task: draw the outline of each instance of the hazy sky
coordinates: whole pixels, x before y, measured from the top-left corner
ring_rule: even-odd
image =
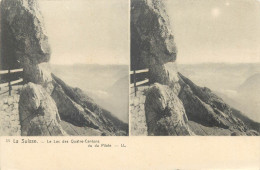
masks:
[[[177,63],[183,63],[220,62],[260,62],[260,1],[256,0],[165,0],[168,14],[169,14],[178,50],[178,54]],[[45,23],[49,37],[53,53],[52,54],[51,63],[58,64],[88,63],[111,64],[129,64],[129,58],[129,5],[128,0],[40,0],[40,6],[45,18]]]
[[[129,52],[130,54],[129,46],[129,4],[127,0],[64,0],[66,1],[58,0],[40,0],[40,7],[45,19],[45,24],[52,49],[51,63],[56,64],[72,64],[77,63],[100,64],[129,64]]]
[[[256,0],[167,0],[166,3],[168,15],[169,15],[175,38],[178,50],[178,54],[177,63],[223,62],[260,62],[260,1]]]

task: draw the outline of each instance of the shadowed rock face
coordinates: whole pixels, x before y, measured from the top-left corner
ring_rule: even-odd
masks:
[[[163,0],[131,0],[131,69],[140,69],[148,67],[150,72],[150,82],[153,83],[146,93],[145,110],[146,122],[148,129],[148,135],[233,135],[259,135],[257,131],[250,129],[247,125],[250,123],[245,123],[233,114],[233,110],[209,89],[205,87],[203,88],[196,85],[191,81],[177,71],[174,61],[176,60],[176,47],[173,40],[173,36],[171,31],[168,17],[163,4]]]
[[[163,64],[168,62],[172,62],[176,60],[176,54],[177,52],[172,31],[171,30],[168,16],[164,8],[164,4],[159,0],[132,0],[131,3],[131,69],[138,69],[149,68],[152,79],[151,80],[152,82],[161,81],[164,67]]]
[[[32,83],[28,83],[28,84],[24,86],[21,92],[19,104],[20,119],[21,125],[21,132],[23,136],[61,136],[66,135],[62,128],[60,124],[59,124],[61,120],[59,115],[58,110],[54,101],[48,93],[40,86]]]
[[[24,68],[23,78],[25,82],[32,82],[37,84],[41,84],[46,86],[51,79],[50,74],[47,70],[40,65],[39,64],[50,60],[51,51],[44,25],[43,17],[39,9],[38,2],[37,0],[2,0],[1,5],[1,39],[2,37],[1,57],[3,61],[2,65],[4,69],[10,69]],[[50,91],[52,87],[50,85],[48,91]]]
[[[146,119],[148,130],[148,135],[165,136],[170,136],[168,135],[175,136],[182,135],[182,136],[194,134],[190,130],[188,125],[188,121],[183,105],[181,101],[177,96],[168,86],[162,85],[155,83],[148,91],[146,95],[145,109]]]
[[[1,5],[1,15],[2,39],[3,44],[1,50],[2,56],[9,56],[4,58],[3,62],[10,66],[15,66],[17,69],[17,64],[25,68],[31,65],[35,65],[44,62],[48,62],[50,58],[50,48],[46,34],[43,22],[43,18],[38,6],[38,2],[34,0],[2,0]]]
[[[19,108],[20,121],[22,126],[21,131],[22,135],[32,135],[36,136],[43,135],[66,135],[66,131],[71,135],[128,135],[128,125],[124,123],[115,117],[109,112],[97,105],[81,90],[77,88],[72,88],[50,72],[49,63],[51,52],[43,22],[43,17],[39,9],[37,0],[2,0],[1,7],[1,34],[3,44],[1,48],[1,56],[7,68],[17,68],[21,67],[24,68],[24,82],[27,83],[23,88],[21,92]]]

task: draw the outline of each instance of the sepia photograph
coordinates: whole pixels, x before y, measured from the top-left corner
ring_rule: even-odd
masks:
[[[256,0],[169,0],[131,0],[131,49],[130,116],[131,135],[136,136],[259,136],[260,130],[260,13],[260,2]]]
[[[231,169],[259,170],[260,166],[260,23],[260,0],[0,0],[0,170],[123,170],[214,170]]]
[[[0,136],[124,136],[128,136],[129,88],[129,23],[129,1],[108,0],[101,0],[97,1],[86,0],[0,0],[1,18],[1,35],[0,86]]]

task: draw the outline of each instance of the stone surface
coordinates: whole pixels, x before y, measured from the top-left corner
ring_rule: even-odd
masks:
[[[24,67],[24,76],[25,82],[33,82],[33,83],[42,85],[49,94],[51,94],[53,90],[54,86],[53,84],[53,80],[51,74],[50,67],[49,63],[44,62],[36,65],[30,65],[30,67]]]
[[[175,136],[179,135],[183,136],[188,135],[192,135],[193,133],[189,128],[188,124],[188,119],[185,112],[183,105],[176,94],[167,86],[156,83],[147,91],[145,105],[145,111],[146,119],[148,130],[148,135],[165,136]]]
[[[169,62],[173,62],[176,60],[177,50],[174,41],[174,37],[170,25],[169,18],[165,10],[165,5],[164,7],[163,1],[157,0],[132,0],[131,3],[131,69],[138,69],[149,68],[150,72],[151,82],[158,82],[162,83],[165,75],[163,64]]]
[[[49,93],[53,88],[51,84],[52,79],[50,73],[47,62],[49,61],[51,52],[47,36],[44,25],[43,17],[39,9],[38,0],[2,0],[0,8],[1,10],[1,42],[3,42],[1,45],[1,53],[2,69],[6,69],[10,68],[12,69],[23,68],[23,78],[25,83],[30,82],[43,85]]]
[[[48,40],[43,22],[43,17],[39,9],[38,1],[34,0],[2,0],[1,5],[1,26],[2,42],[1,55],[4,56],[9,56],[7,57],[3,57],[4,66],[11,66],[15,68],[22,67],[28,67],[32,65],[36,65],[40,63],[49,61],[51,52]]]
[[[24,136],[60,136],[67,135],[59,123],[61,121],[59,115],[58,110],[55,103],[51,97],[42,87],[42,86],[31,83],[30,83],[24,86],[21,92],[19,104],[19,110],[21,126],[21,135]]]
[[[148,134],[146,121],[145,112],[145,102],[146,98],[145,93],[149,87],[150,86],[141,86],[143,87],[138,87],[138,90],[136,96],[133,90],[133,88],[131,88],[132,90],[130,94],[130,99],[129,103],[130,109],[130,119],[131,131],[130,131],[132,136],[147,136]]]
[[[0,102],[0,136],[20,136],[21,134],[21,128],[19,118],[18,104],[19,100],[19,92],[20,86],[15,86],[17,87],[13,87],[12,94],[12,96],[9,96],[8,91],[8,88],[1,89]],[[1,92],[6,91],[7,93],[2,94],[4,93]]]

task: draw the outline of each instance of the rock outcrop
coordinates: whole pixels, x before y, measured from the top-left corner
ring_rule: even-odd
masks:
[[[70,87],[56,76],[51,73],[49,63],[51,51],[44,25],[43,17],[39,9],[37,0],[2,0],[1,5],[1,42],[3,42],[1,49],[1,57],[3,61],[4,68],[23,68],[23,78],[25,84],[21,91],[19,106],[19,111],[22,135],[68,135],[128,135],[128,125],[124,123],[110,113],[99,106],[80,89]]]
[[[177,52],[173,37],[173,34],[170,28],[169,17],[168,17],[162,0],[131,0],[131,69],[138,69],[149,68],[150,75],[149,79],[151,84],[146,93],[145,110],[146,122],[148,130],[148,135],[224,135],[260,135],[257,131],[251,129],[240,119],[233,113],[233,109],[229,106],[220,98],[213,93],[206,87],[203,88],[196,85],[182,74],[178,72],[175,61],[176,60]]]
[[[62,128],[60,124],[59,124],[61,120],[59,115],[58,110],[54,101],[51,97],[42,87],[42,86],[31,83],[29,83],[24,86],[21,92],[19,104],[19,110],[21,126],[21,135],[26,136],[61,136],[66,135]]]
[[[181,135],[192,135],[193,133],[189,128],[188,124],[188,119],[185,113],[185,110],[181,101],[178,97],[168,86],[162,85],[155,83],[147,92],[146,96],[145,107],[146,120],[148,129],[148,135],[162,136]]]
[[[138,69],[149,68],[151,76],[151,82],[158,82],[162,83],[167,75],[164,69],[164,64],[168,62],[172,62],[176,60],[177,50],[174,41],[174,37],[172,32],[170,28],[170,24],[168,16],[164,8],[164,4],[157,0],[132,0],[131,3],[131,69]]]
[[[33,0],[2,0],[1,5],[1,18],[2,42],[3,42],[1,51],[3,56],[9,56],[7,57],[3,57],[5,63],[11,66],[15,67],[20,66],[26,69],[26,66],[35,65],[40,63],[49,61],[51,52],[50,47],[44,26],[43,17],[39,9],[38,2]]]
[[[23,76],[24,82],[32,82],[37,84],[41,84],[45,87],[48,86],[48,91],[52,90],[51,81],[51,77],[49,71],[45,68],[49,67],[47,62],[50,60],[51,50],[48,40],[47,34],[44,26],[44,22],[43,17],[39,9],[38,1],[28,0],[2,0],[1,5],[1,39],[2,37],[1,54],[2,62],[3,69],[13,69],[22,68],[24,69]]]

